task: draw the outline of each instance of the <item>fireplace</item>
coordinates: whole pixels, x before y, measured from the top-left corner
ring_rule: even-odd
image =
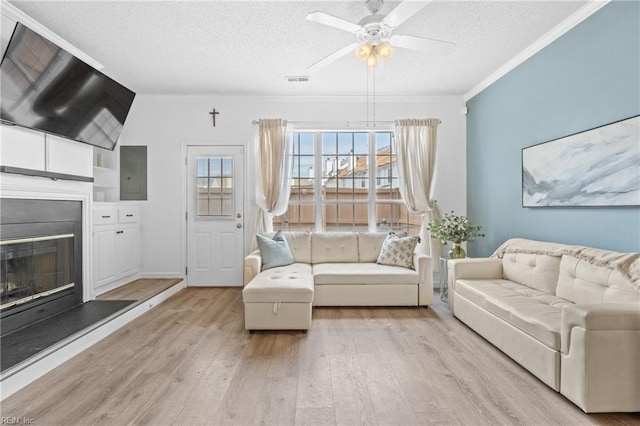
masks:
[[[25,326],[56,314],[82,303],[82,201],[15,199],[3,198],[0,202],[0,307],[1,334],[5,335]]]

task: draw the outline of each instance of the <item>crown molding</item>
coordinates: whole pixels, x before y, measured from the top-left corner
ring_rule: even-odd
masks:
[[[99,71],[105,67],[97,61],[78,49],[34,19],[29,16],[22,11],[6,1],[2,0],[0,3],[0,12],[5,16],[12,20],[23,24],[76,57]]]
[[[365,95],[260,95],[240,94],[236,95],[232,94],[198,94],[194,95],[186,94],[146,94],[142,93],[137,95],[136,99],[140,98],[152,102],[164,102],[168,100],[175,102],[199,102],[205,100],[209,102],[213,99],[218,100],[231,101],[249,101],[287,103],[293,102],[298,103],[311,103],[315,104],[322,103],[364,103],[368,102],[372,103],[374,100],[373,96],[368,97]],[[466,102],[461,95],[425,96],[398,96],[376,95],[375,99],[376,104],[393,103],[404,103],[427,104],[448,105],[464,107]]]
[[[609,3],[612,0],[591,0],[591,1],[571,15],[536,41],[530,45],[487,77],[466,93],[463,95],[465,102],[469,100],[537,53]]]

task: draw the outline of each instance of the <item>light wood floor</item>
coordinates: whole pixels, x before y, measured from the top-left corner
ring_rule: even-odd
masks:
[[[430,309],[406,308],[314,308],[312,329],[307,332],[258,332],[251,334],[243,330],[243,307],[239,288],[217,289],[189,288],[179,293],[3,402],[1,415],[32,419],[36,425],[123,424],[175,425],[180,424],[256,424],[277,425],[302,424],[383,425],[439,424],[454,425],[568,425],[639,424],[639,414],[586,415],[501,353],[453,317],[440,301]]]

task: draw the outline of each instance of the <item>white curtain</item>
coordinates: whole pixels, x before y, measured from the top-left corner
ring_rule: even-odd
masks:
[[[400,193],[406,206],[410,213],[422,216],[422,222],[420,232],[421,242],[417,250],[428,255],[437,260],[441,252],[441,242],[431,239],[427,226],[433,219],[439,217],[437,204],[433,198],[433,193],[435,185],[436,169],[437,135],[437,128],[440,123],[439,119],[404,119],[395,121],[394,142],[397,160]],[[434,260],[434,267],[438,263]]]
[[[260,119],[258,131],[255,140],[256,176],[256,203],[258,207],[254,234],[260,234],[273,231],[272,218],[285,213],[287,209],[290,194],[291,158],[292,141],[286,129],[287,124],[286,120],[278,119]]]

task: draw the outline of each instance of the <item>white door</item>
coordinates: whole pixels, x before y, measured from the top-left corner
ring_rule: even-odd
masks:
[[[243,153],[245,149],[241,146],[187,146],[187,285],[192,286],[242,286],[243,280],[244,234]]]

